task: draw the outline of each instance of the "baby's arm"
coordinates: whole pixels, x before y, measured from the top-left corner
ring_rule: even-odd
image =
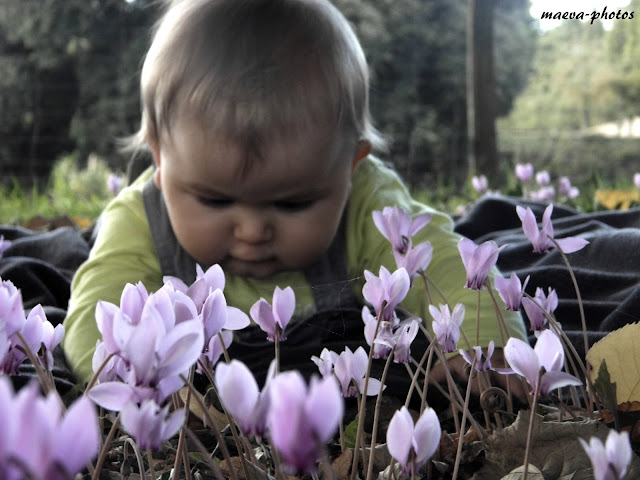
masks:
[[[122,291],[126,284],[142,281],[149,292],[154,291],[161,287],[162,281],[160,269],[152,242],[138,185],[134,185],[120,194],[105,210],[102,215],[98,236],[89,258],[77,271],[72,282],[68,315],[64,322],[65,332],[63,347],[68,360],[79,381],[84,382],[89,380],[93,374],[91,362],[96,343],[100,336],[95,321],[95,309],[98,301],[103,300],[119,305]]]

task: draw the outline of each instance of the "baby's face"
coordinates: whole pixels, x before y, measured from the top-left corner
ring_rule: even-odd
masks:
[[[333,163],[331,168],[327,167],[336,145],[333,136],[318,134],[266,146],[262,153],[263,158],[254,161],[247,172],[240,173],[245,157],[245,151],[203,130],[195,121],[180,117],[172,129],[171,139],[153,150],[157,166],[154,180],[163,193],[173,229],[180,244],[204,267],[217,263],[228,273],[264,278],[280,271],[304,268],[314,262],[327,250],[335,235],[350,192],[352,167],[369,151],[367,147],[355,145]]]

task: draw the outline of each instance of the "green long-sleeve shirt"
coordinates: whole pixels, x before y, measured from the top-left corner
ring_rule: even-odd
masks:
[[[118,304],[124,286],[128,283],[142,282],[150,292],[162,287],[162,273],[152,241],[142,197],[142,188],[153,173],[150,169],[109,204],[103,213],[98,237],[88,259],[78,270],[73,280],[63,346],[71,365],[79,379],[86,381],[92,376],[91,362],[96,343],[100,336],[95,321],[95,308],[98,301],[103,300]],[[444,294],[452,309],[458,301],[465,305],[467,313],[463,326],[468,338],[475,344],[476,336],[475,316],[478,302],[478,292],[463,288],[466,281],[466,274],[457,247],[460,237],[453,232],[453,223],[450,217],[414,200],[397,174],[377,159],[369,156],[356,167],[352,180],[352,191],[346,210],[346,250],[351,286],[358,299],[362,299],[363,273],[367,269],[377,275],[382,264],[392,272],[396,268],[390,245],[373,224],[372,212],[388,206],[400,206],[415,216],[422,213],[432,213],[432,221],[413,238],[414,245],[429,239],[433,247],[433,258],[426,272]],[[229,304],[248,312],[252,304],[261,297],[270,298],[276,286],[292,286],[295,292],[298,313],[310,313],[313,309],[313,294],[302,270],[279,273],[264,280],[226,274],[225,296]],[[481,297],[478,344],[485,346],[493,339],[499,347],[504,344],[497,325],[495,308],[485,291]],[[431,325],[427,299],[422,281],[415,281],[402,306]],[[518,313],[502,311],[512,337],[526,338],[524,325]],[[434,292],[433,301],[436,305],[445,301]]]

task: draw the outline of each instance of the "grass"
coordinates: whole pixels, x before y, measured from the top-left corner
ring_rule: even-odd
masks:
[[[63,216],[68,216],[81,225],[90,223],[97,218],[112,196],[107,186],[107,178],[111,172],[104,161],[93,156],[89,161],[87,167],[82,169],[78,168],[74,157],[70,156],[62,159],[57,163],[53,171],[47,187],[41,191],[36,188],[29,190],[23,188],[15,181],[11,187],[0,187],[0,223],[5,224],[23,225],[30,219],[37,216],[52,218]]]

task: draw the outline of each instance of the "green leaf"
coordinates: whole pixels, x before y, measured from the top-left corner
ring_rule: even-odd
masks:
[[[345,428],[344,435],[345,446],[348,448],[355,448],[355,442],[357,434],[358,426],[358,415],[356,415],[355,419]]]

